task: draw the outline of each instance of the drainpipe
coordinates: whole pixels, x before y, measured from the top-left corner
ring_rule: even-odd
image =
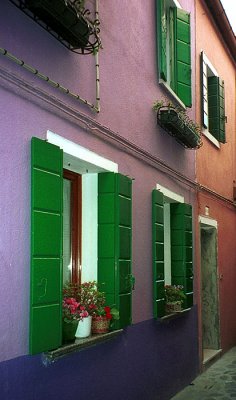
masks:
[[[98,114],[100,111],[100,80],[99,61],[99,50],[95,55],[95,60],[96,78],[96,110]],[[95,3],[95,19],[98,20],[99,18],[99,9],[98,0],[96,0]]]

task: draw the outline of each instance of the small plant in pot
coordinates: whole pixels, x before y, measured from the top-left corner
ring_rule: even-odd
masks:
[[[114,322],[114,321],[119,319],[119,312],[116,308],[112,307],[106,306],[101,305],[101,306],[95,309],[94,309],[92,321],[92,333],[97,334],[106,333],[111,329]]]
[[[183,291],[183,286],[179,285],[165,285],[165,291],[166,309],[166,313],[168,314],[172,313],[179,312],[182,310],[182,304],[186,297]]]
[[[97,291],[96,282],[86,282],[82,284],[75,284],[70,282],[66,282],[63,287],[63,294],[62,311],[63,321],[62,325],[63,329],[63,341],[64,343],[72,341],[77,337],[85,337],[89,336],[91,332],[91,328],[92,312],[95,307],[95,303],[98,296],[100,292]]]
[[[63,341],[64,343],[72,341],[75,339],[75,334],[78,324],[79,320],[79,316],[78,316],[80,304],[76,301],[76,298],[72,297],[63,297],[62,308],[62,327]]]
[[[71,341],[77,338],[81,338],[89,336],[91,332],[91,326],[92,328],[92,333],[103,333],[108,332],[115,320],[119,319],[119,312],[114,307],[110,307],[106,305],[105,293],[99,290],[98,285],[95,281],[89,281],[81,284],[66,283],[63,288],[63,334],[64,342]],[[70,330],[70,335],[66,335],[68,330]]]

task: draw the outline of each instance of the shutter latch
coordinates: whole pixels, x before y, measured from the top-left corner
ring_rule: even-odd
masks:
[[[129,275],[130,285],[132,290],[135,290],[135,277],[131,274]]]

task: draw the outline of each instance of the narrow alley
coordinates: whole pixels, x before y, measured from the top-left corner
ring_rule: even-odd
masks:
[[[229,400],[236,399],[236,347],[233,348],[212,365],[189,385],[183,390],[170,400]]]

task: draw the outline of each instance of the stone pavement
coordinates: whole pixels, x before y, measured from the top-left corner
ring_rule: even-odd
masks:
[[[188,386],[170,400],[229,400],[236,399],[236,346],[226,353],[212,365],[204,372],[200,375]]]

